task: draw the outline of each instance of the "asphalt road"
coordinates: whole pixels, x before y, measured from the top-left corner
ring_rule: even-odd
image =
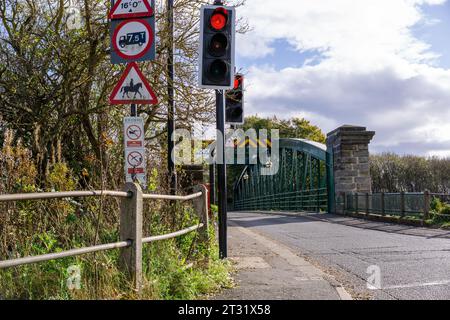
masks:
[[[298,255],[305,258],[324,271],[334,276],[355,298],[366,299],[450,299],[450,231],[427,229],[381,223],[374,223],[362,220],[329,215],[314,214],[297,216],[251,213],[229,213],[229,219],[236,224],[252,230],[289,247]],[[368,279],[373,286],[380,286],[375,290],[367,288]],[[380,277],[376,277],[379,271]]]

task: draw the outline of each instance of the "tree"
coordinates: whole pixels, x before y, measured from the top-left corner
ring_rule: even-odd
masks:
[[[380,155],[372,155],[370,158],[370,170],[372,182],[372,188],[373,192],[422,192],[426,190],[437,193],[448,193],[450,189],[450,159],[428,158],[411,155],[402,156],[391,153],[385,153]]]
[[[300,138],[322,143],[325,143],[326,138],[322,131],[317,126],[313,125],[307,120],[303,118],[295,118],[287,120],[278,119],[277,117],[269,118],[261,118],[257,116],[251,116],[245,119],[244,129],[247,130],[252,128],[257,131],[261,129],[266,129],[269,131],[273,129],[277,129],[280,130],[280,138]]]
[[[108,97],[125,66],[112,65],[109,61],[109,26],[107,18],[110,1],[100,0],[60,0],[56,1],[0,0],[0,85],[4,90],[0,95],[0,128],[12,130],[16,141],[20,139],[32,152],[32,157],[37,164],[40,180],[44,182],[50,165],[65,160],[79,176],[85,168],[95,177],[107,177],[116,186],[124,179],[113,173],[121,170],[123,153],[121,140],[122,132],[122,117],[128,113],[128,108],[110,107]],[[175,4],[175,78],[174,82],[177,126],[189,128],[196,122],[213,122],[214,101],[211,92],[198,89],[196,72],[199,29],[199,7],[208,1],[196,0],[177,0]],[[157,46],[157,60],[140,65],[158,96],[160,103],[155,106],[140,106],[139,113],[145,120],[146,138],[150,142],[165,135],[167,118],[167,63],[168,33],[167,12],[162,0],[158,0],[156,4]],[[69,29],[66,22],[68,2],[78,4],[82,18],[81,28]],[[148,148],[158,151],[159,157],[167,157],[164,145],[167,138],[158,143],[149,143]]]

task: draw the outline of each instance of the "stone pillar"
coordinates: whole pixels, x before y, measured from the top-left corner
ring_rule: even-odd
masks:
[[[327,146],[328,152],[332,154],[333,160],[334,192],[335,196],[335,200],[337,204],[343,203],[342,197],[344,193],[371,193],[371,181],[369,163],[369,152],[368,145],[376,133],[372,131],[367,131],[365,127],[345,125],[327,134]],[[342,208],[337,208],[335,203],[332,207],[334,212],[341,212]]]

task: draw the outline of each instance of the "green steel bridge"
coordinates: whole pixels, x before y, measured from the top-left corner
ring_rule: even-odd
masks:
[[[240,211],[259,210],[294,211],[329,212],[334,199],[332,157],[324,144],[301,139],[279,139],[279,155],[271,155],[271,161],[267,164],[262,163],[246,165],[234,187],[234,210]],[[278,161],[277,170],[273,170],[273,174],[265,174],[275,161]]]

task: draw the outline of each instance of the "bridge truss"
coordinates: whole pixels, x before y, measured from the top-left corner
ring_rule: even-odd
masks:
[[[271,163],[265,164],[260,163],[246,166],[234,186],[234,209],[239,211],[258,210],[283,211],[298,211],[321,212],[330,211],[330,206],[334,201],[332,157],[323,144],[301,139],[280,139],[278,157],[272,155]],[[276,174],[266,175],[261,174],[267,167],[272,166],[274,161],[279,161],[279,170],[272,170]]]

